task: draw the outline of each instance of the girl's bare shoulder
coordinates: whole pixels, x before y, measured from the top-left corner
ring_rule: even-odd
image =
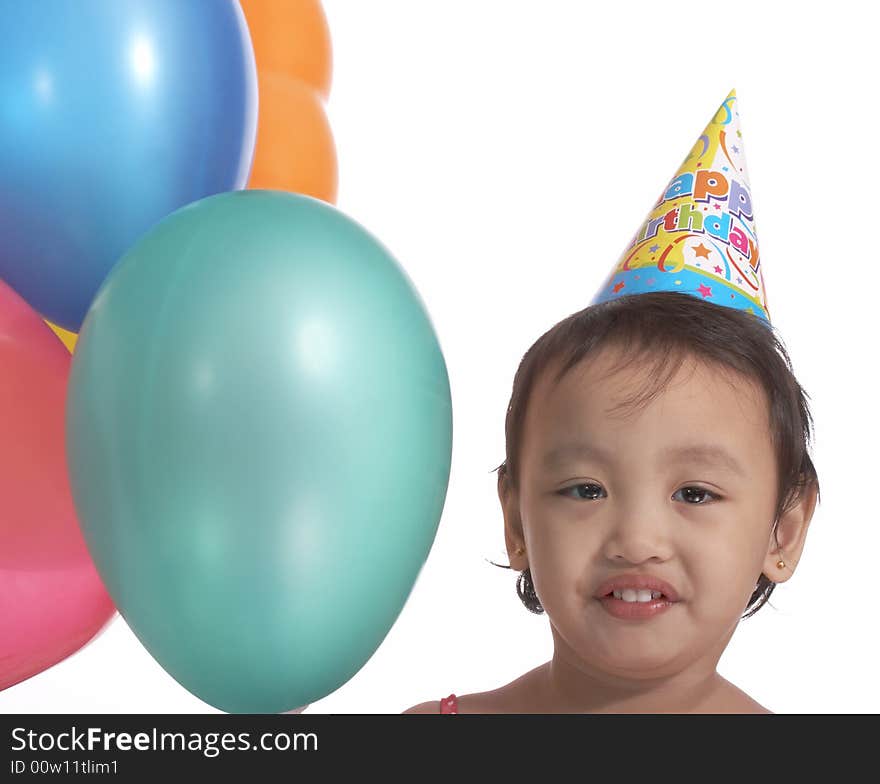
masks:
[[[759,703],[742,690],[725,679],[722,679],[725,687],[721,692],[717,700],[711,708],[712,712],[725,713],[764,714],[773,714],[773,712]]]
[[[505,700],[505,694],[503,688],[486,692],[457,695],[458,714],[474,714],[503,713],[510,712],[510,707]],[[432,700],[416,704],[401,713],[405,714],[440,714],[440,700]]]
[[[498,714],[530,712],[525,706],[536,704],[536,684],[545,665],[541,665],[505,685],[490,691],[457,695],[458,714]],[[414,705],[402,713],[440,713],[440,700],[433,700]]]
[[[440,713],[440,700],[433,700],[420,703],[402,711],[402,714],[421,714]]]

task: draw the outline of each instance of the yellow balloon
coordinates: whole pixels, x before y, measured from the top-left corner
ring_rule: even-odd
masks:
[[[49,321],[44,319],[48,325],[55,333],[68,349],[73,354],[78,335],[63,328]]]

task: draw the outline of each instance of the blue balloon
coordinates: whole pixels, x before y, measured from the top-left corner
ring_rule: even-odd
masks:
[[[244,188],[250,173],[256,133],[257,88],[255,59],[246,22],[238,0],[77,0],[73,2],[0,1],[0,276],[45,317],[77,333],[92,300],[113,265],[144,232],[179,207],[215,193]]]

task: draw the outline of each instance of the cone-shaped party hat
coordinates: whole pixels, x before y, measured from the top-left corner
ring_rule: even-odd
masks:
[[[747,170],[743,148],[735,90],[731,90],[622,254],[612,273],[593,300],[594,304],[625,295],[661,291],[683,292],[717,304],[751,312],[769,322]]]

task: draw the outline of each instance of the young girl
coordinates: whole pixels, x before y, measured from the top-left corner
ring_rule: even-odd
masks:
[[[742,153],[734,176],[713,157],[731,130],[739,137],[731,92],[603,287],[592,305],[555,325],[527,351],[517,371],[506,417],[506,457],[497,474],[510,567],[521,571],[516,590],[529,611],[547,614],[554,643],[552,659],[496,690],[420,703],[404,713],[767,713],[771,712],[716,672],[717,664],[740,621],[760,610],[778,583],[789,580],[800,558],[819,491],[817,474],[808,452],[812,421],[804,392],[794,376],[786,349],[768,322]],[[708,229],[722,225],[728,229],[726,247]],[[710,205],[715,208],[697,228],[692,216]],[[683,213],[691,218],[683,230],[675,223]],[[737,243],[731,226],[752,241]],[[715,192],[699,193],[700,179]]]
[[[423,703],[404,712],[547,713],[588,712],[643,713],[769,712],[715,672],[717,664],[745,609],[747,618],[765,604],[776,584],[790,578],[798,562],[817,497],[819,480],[807,451],[811,422],[803,391],[792,374],[785,349],[772,330],[755,316],[671,291],[624,297],[588,308],[559,323],[531,346],[517,372],[506,420],[507,458],[497,473],[510,566],[522,571],[516,590],[532,612],[547,612],[554,642],[553,659],[497,690]]]

